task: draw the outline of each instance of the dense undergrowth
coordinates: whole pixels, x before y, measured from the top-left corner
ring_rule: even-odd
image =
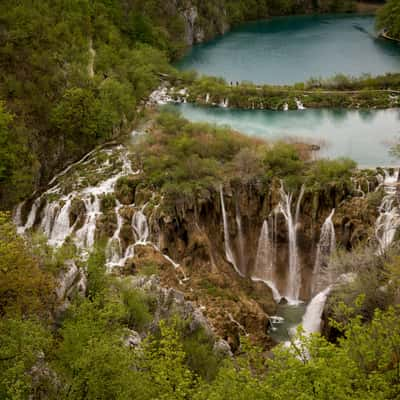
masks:
[[[310,188],[318,189],[327,184],[348,184],[356,165],[353,161],[346,159],[312,161],[313,147],[304,143],[266,142],[260,139],[252,138],[233,131],[229,128],[203,123],[192,123],[181,117],[178,113],[166,110],[160,113],[152,130],[138,147],[133,148],[135,163],[143,169],[144,184],[175,199],[187,195],[188,197],[198,194],[203,190],[218,187],[221,183],[238,179],[244,182],[253,183],[262,182],[266,184],[271,183],[273,179],[281,179],[288,190],[298,190],[303,183]]]
[[[51,249],[42,237],[19,237],[8,215],[0,214],[0,398],[9,399],[212,399],[398,399],[400,391],[400,309],[390,306],[398,301],[400,272],[398,250],[381,257],[367,248],[353,254],[338,253],[331,263],[336,272],[357,274],[351,285],[338,286],[329,304],[332,319],[327,337],[336,340],[335,345],[320,336],[307,337],[299,333],[291,348],[277,347],[271,359],[243,339],[236,358],[224,357],[213,350],[213,339],[201,329],[190,330],[189,323],[176,316],[155,323],[155,298],[130,284],[130,279],[106,274],[104,248],[99,244],[85,265],[88,281],[86,297],[75,293],[66,311],[55,294],[57,278],[68,260],[75,258],[75,249],[68,243],[59,249]],[[181,54],[185,46],[183,20],[165,1],[62,0],[50,1],[5,1],[0,4],[0,194],[1,209],[8,207],[43,183],[62,165],[75,159],[95,146],[116,137],[127,129],[149,92],[159,84],[160,73],[176,76],[168,62]],[[146,186],[172,198],[192,195],[230,179],[269,182],[274,178],[282,179],[289,190],[298,190],[301,184],[316,188],[335,181],[347,185],[355,165],[349,160],[311,161],[310,148],[301,144],[269,143],[247,138],[228,129],[202,124],[192,124],[173,113],[162,113],[134,159],[143,168]],[[201,12],[201,23],[213,22],[207,35],[215,35],[220,9],[226,6],[228,24],[275,14],[302,12],[306,3],[292,0],[252,2],[222,1],[218,2],[196,2]],[[398,84],[398,77],[394,75],[381,78],[366,78],[364,82],[341,78],[331,82],[309,82],[306,89],[391,89]],[[126,338],[134,330],[146,337],[139,347],[126,346]],[[353,3],[331,0],[320,11],[344,10]],[[117,191],[128,193],[137,182],[128,177],[119,180]],[[105,198],[101,207],[112,208],[114,200]],[[393,10],[398,2],[390,1],[386,10]],[[227,90],[225,84],[212,80],[222,85],[216,90]],[[146,274],[155,272],[150,264]]]
[[[397,40],[400,40],[400,6],[397,0],[388,0],[385,5],[380,11],[378,15],[377,24],[378,29],[384,29],[389,36]]]
[[[0,394],[3,399],[122,399],[247,399],[252,398],[279,399],[295,398],[310,399],[397,399],[400,392],[400,377],[398,370],[400,359],[400,312],[387,304],[382,311],[373,311],[367,319],[358,311],[365,301],[365,295],[348,304],[340,300],[335,307],[336,322],[330,322],[336,330],[336,345],[317,335],[308,337],[300,332],[290,348],[283,346],[275,348],[273,358],[266,357],[243,337],[240,351],[234,359],[214,353],[212,340],[202,329],[190,330],[188,323],[173,316],[151,328],[154,309],[154,298],[131,285],[129,279],[113,277],[105,274],[104,251],[98,247],[88,261],[88,297],[75,296],[68,310],[54,319],[54,311],[58,306],[54,298],[42,295],[53,286],[55,272],[43,258],[57,260],[57,255],[36,242],[23,242],[6,216],[2,214],[0,224],[0,311]],[[386,283],[386,290],[396,297],[399,265],[397,256],[388,257],[381,272],[387,274],[379,284]],[[126,346],[125,340],[130,329],[148,333],[146,339],[137,347]],[[16,279],[14,274],[22,268],[30,268],[24,279]],[[357,271],[363,273],[358,265]]]
[[[183,54],[188,43],[188,26],[185,20],[195,7],[197,11],[194,29],[202,32],[202,39],[210,38],[241,22],[270,16],[309,12],[351,11],[355,2],[346,0],[326,0],[322,2],[286,0],[269,0],[246,2],[239,0],[200,1],[196,0],[165,1],[121,0],[64,0],[24,1],[3,0],[0,5],[0,139],[2,155],[0,162],[0,203],[2,209],[8,208],[47,182],[57,170],[80,157],[95,146],[113,138],[128,130],[137,113],[137,107],[159,83],[160,74],[175,75],[168,62]]]

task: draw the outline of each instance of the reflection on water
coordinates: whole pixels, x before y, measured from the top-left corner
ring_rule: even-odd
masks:
[[[299,111],[290,111],[284,112],[264,110],[244,110],[197,106],[189,104],[180,104],[171,106],[180,110],[184,117],[193,121],[203,121],[230,126],[234,129],[252,136],[260,137],[270,141],[289,138],[293,141],[304,141],[308,143],[321,145],[320,157],[336,158],[341,157],[349,157],[356,161],[361,167],[391,166],[396,165],[396,160],[389,154],[390,146],[400,140],[400,113],[398,109],[361,111],[347,110],[310,109]]]
[[[210,42],[196,46],[176,65],[182,69],[194,69],[206,75],[221,76],[231,82],[249,80],[259,83],[293,83],[307,80],[311,77],[330,77],[338,73],[356,76],[366,73],[375,75],[387,72],[397,72],[400,68],[400,45],[377,37],[374,26],[375,20],[373,16],[341,15],[320,15],[318,16],[295,16],[278,18],[246,24]]]
[[[296,305],[286,304],[278,304],[276,316],[283,318],[280,322],[273,323],[268,332],[269,335],[277,342],[284,342],[289,340],[289,335],[292,336],[293,332],[292,332],[298,325],[302,323],[302,318],[305,312],[306,308],[306,303],[301,303]]]

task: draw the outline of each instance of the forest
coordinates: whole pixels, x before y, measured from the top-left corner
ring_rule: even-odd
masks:
[[[297,194],[305,187],[313,208],[319,206],[319,194],[330,196],[339,204],[354,200],[355,163],[348,159],[313,160],[309,146],[279,142],[273,147],[261,140],[249,139],[229,128],[190,122],[173,112],[149,114],[145,106],[150,93],[167,77],[174,82],[192,83],[193,97],[231,89],[240,101],[242,92],[258,90],[251,85],[227,89],[226,83],[215,78],[197,79],[177,71],[172,65],[188,48],[185,12],[193,3],[199,11],[198,23],[206,40],[241,22],[274,16],[319,12],[352,12],[356,2],[345,0],[310,1],[282,0],[245,1],[241,0],[195,1],[133,0],[4,0],[0,1],[0,221],[0,399],[152,400],[343,399],[400,399],[400,248],[396,242],[385,252],[376,251],[368,240],[358,240],[357,234],[350,252],[341,247],[328,263],[339,274],[352,274],[357,277],[348,284],[338,284],[330,298],[329,332],[309,335],[299,326],[290,346],[282,344],[273,348],[254,343],[242,328],[234,354],[222,346],[202,325],[173,307],[161,311],[158,295],[140,285],[156,274],[175,275],[178,267],[151,262],[125,267],[121,274],[108,272],[106,235],[100,236],[84,261],[77,256],[77,248],[70,237],[60,246],[51,247],[42,233],[32,228],[42,225],[36,218],[23,236],[13,222],[12,210],[22,199],[33,208],[34,192],[42,194],[53,176],[91,151],[122,143],[138,122],[151,119],[150,135],[141,142],[128,162],[141,168],[142,175],[118,176],[114,193],[101,197],[104,231],[117,222],[106,220],[118,205],[128,206],[142,196],[142,203],[160,213],[166,226],[168,218],[177,224],[176,235],[185,228],[184,203],[195,214],[199,199],[205,203],[219,190],[223,201],[222,184],[242,185],[249,194],[256,187],[278,183]],[[300,89],[371,90],[399,86],[397,74],[359,79],[337,76],[329,80],[300,83]],[[378,26],[400,40],[400,1],[389,0],[378,14]],[[71,259],[77,270],[84,270],[87,282],[81,294],[77,276],[73,276],[73,291],[60,297],[59,275],[68,276]],[[237,302],[237,293],[218,285],[218,278],[200,281],[201,289],[219,300]],[[377,210],[384,193],[378,188],[369,192],[353,207],[367,219],[369,210]],[[67,219],[79,225],[81,201],[75,202]],[[59,200],[62,208],[67,201],[58,193],[46,193],[46,201]],[[192,248],[201,253],[206,247],[199,235]],[[65,187],[86,183],[72,175],[73,183],[65,181]],[[243,280],[244,290],[252,291],[251,281]],[[104,165],[118,165],[111,155]],[[371,184],[367,175],[359,192]],[[41,202],[39,212],[47,211]]]

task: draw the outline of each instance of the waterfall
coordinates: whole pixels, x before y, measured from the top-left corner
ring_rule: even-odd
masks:
[[[230,242],[228,221],[225,207],[222,184],[220,187],[220,193],[221,207],[223,220],[224,240],[225,248],[225,252],[226,258],[229,263],[231,263],[235,270],[240,276],[244,277],[244,276],[238,267],[236,263],[234,255],[231,248]]]
[[[120,237],[120,233],[123,225],[123,219],[120,214],[120,211],[122,207],[121,203],[118,200],[115,208],[115,212],[117,220],[117,227],[112,237],[108,241],[106,249],[107,262],[108,266],[119,265],[120,263],[122,252],[122,246]]]
[[[283,107],[283,111],[288,111],[289,110],[289,106],[288,103],[284,103]]]
[[[317,246],[316,258],[313,271],[312,284],[312,294],[319,290],[322,283],[321,280],[323,280],[323,269],[329,257],[336,247],[336,241],[335,230],[332,218],[333,218],[336,209],[333,209],[330,215],[326,219],[323,224],[321,229],[320,238],[319,242]]]
[[[246,271],[245,254],[245,245],[243,231],[242,227],[242,223],[239,205],[237,201],[236,204],[236,221],[238,232],[238,242],[239,256],[240,270],[242,271]]]
[[[295,98],[296,105],[298,110],[304,110],[305,108],[301,101],[299,99]]]
[[[140,244],[144,244],[148,241],[149,233],[149,229],[147,219],[145,215],[144,215],[142,211],[136,211],[132,219],[132,226],[135,233],[137,239],[136,243]]]
[[[206,94],[205,103],[208,104],[209,104],[210,98],[210,94],[208,93]]]
[[[36,199],[32,205],[30,212],[28,216],[25,226],[21,229],[23,233],[24,232],[29,229],[33,228],[34,225],[36,220],[37,214],[38,209],[41,201],[41,197],[40,197]]]
[[[297,243],[297,227],[299,219],[301,202],[304,194],[304,186],[302,186],[297,203],[295,217],[293,218],[291,207],[293,197],[292,193],[286,193],[282,185],[280,190],[281,200],[278,206],[286,221],[288,230],[289,250],[289,274],[285,291],[285,295],[289,300],[294,301],[299,300],[301,285],[301,272],[299,262]]]
[[[331,289],[331,286],[328,287],[316,295],[311,301],[308,305],[305,313],[303,317],[302,322],[303,328],[306,334],[316,333],[320,332],[322,320],[322,315],[326,301]]]
[[[274,280],[274,275],[273,250],[273,245],[270,241],[268,223],[266,219],[263,223],[258,242],[258,246],[256,256],[254,276],[265,279],[270,281]]]
[[[259,238],[255,264],[255,268],[251,279],[255,282],[261,281],[271,288],[275,302],[279,302],[282,296],[281,296],[276,286],[275,281],[275,274],[274,251],[274,246],[270,239],[269,233],[268,222],[266,219],[263,223]]]
[[[220,107],[224,108],[228,108],[229,106],[229,100],[228,98],[224,98],[222,102],[220,103]]]
[[[81,229],[76,232],[75,237],[78,247],[85,247],[88,249],[92,249],[94,245],[95,241],[95,236],[97,220],[98,215],[100,215],[100,200],[97,195],[92,195],[94,196],[87,197],[83,200],[85,205],[86,211],[86,218],[84,224]]]
[[[50,206],[47,210],[49,210],[49,215],[44,218],[44,221],[48,220],[50,222],[45,222],[46,227],[50,233],[49,238],[49,244],[56,246],[62,245],[65,240],[71,233],[70,218],[69,219],[70,214],[71,202],[72,202],[71,197],[68,197],[64,204],[57,214],[54,220],[52,227],[50,227],[51,220],[54,216],[54,212],[55,208]]]
[[[22,224],[22,208],[24,204],[24,202],[21,202],[15,209],[13,215],[13,221],[16,226],[21,226]]]
[[[50,203],[47,203],[43,211],[42,216],[41,228],[46,236],[50,239],[51,232],[53,228],[55,217],[56,219],[56,213],[59,212],[59,207],[60,209],[58,202],[54,202]]]
[[[379,208],[379,216],[376,222],[375,227],[375,235],[377,240],[379,244],[379,248],[378,253],[383,254],[387,248],[391,245],[394,239],[396,233],[400,225],[400,210],[396,204],[396,200],[393,195],[387,195],[383,200]]]
[[[379,245],[378,254],[383,254],[387,248],[391,245],[395,237],[397,231],[400,226],[400,210],[398,205],[397,190],[397,184],[399,172],[398,170],[392,175],[385,171],[385,178],[383,184],[386,194],[382,201],[378,210],[379,214],[375,224],[375,236]]]
[[[62,245],[67,237],[71,235],[73,241],[81,252],[80,255],[84,261],[95,244],[97,227],[99,219],[103,214],[102,209],[102,199],[104,195],[113,193],[118,179],[123,176],[140,173],[140,171],[133,171],[128,152],[121,146],[116,146],[111,149],[93,151],[84,156],[81,160],[69,166],[51,180],[52,186],[41,196],[35,199],[31,207],[25,226],[21,226],[21,211],[23,203],[19,205],[15,211],[15,221],[19,226],[19,233],[23,234],[27,230],[39,225],[47,237],[50,245],[57,246]],[[135,243],[130,243],[124,251],[121,239],[121,231],[124,224],[124,219],[120,212],[124,206],[116,200],[115,212],[117,225],[112,237],[108,241],[106,251],[106,265],[110,269],[116,266],[124,266],[127,260],[135,255],[135,245],[142,244],[149,244],[150,231],[146,217],[143,212],[143,208],[133,214],[131,223],[132,233],[135,239]],[[101,176],[105,176],[100,182],[93,186],[86,186],[87,177],[79,174],[81,170],[86,174],[86,164],[95,170]],[[70,220],[72,206],[76,201],[83,204],[82,214],[76,220],[75,224],[71,226]],[[68,196],[64,196],[64,176],[72,170],[74,175],[73,187]],[[165,259],[178,269],[180,266],[163,253]],[[110,157],[118,165],[118,169],[111,168]],[[182,268],[183,281],[188,280]],[[80,228],[76,228],[78,221],[83,222]],[[106,157],[98,157],[99,153]],[[74,170],[78,165],[80,170]],[[43,207],[44,200],[48,200]],[[70,176],[67,181],[71,181]],[[131,205],[131,209],[135,206]]]

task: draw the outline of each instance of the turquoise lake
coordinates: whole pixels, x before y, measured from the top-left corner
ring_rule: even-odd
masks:
[[[312,109],[292,111],[244,110],[197,106],[189,104],[167,106],[177,108],[183,116],[192,121],[205,121],[222,125],[228,125],[240,132],[259,137],[272,141],[282,139],[306,142],[321,145],[321,150],[317,156],[330,158],[349,157],[356,161],[360,167],[397,166],[399,161],[391,157],[389,151],[391,146],[400,140],[400,109],[361,111]]]
[[[304,81],[312,77],[328,77],[340,72],[358,77],[364,73],[377,74],[400,71],[400,44],[375,37],[375,17],[355,15],[329,15],[325,16],[301,16],[276,18],[266,21],[245,24],[230,32],[207,43],[195,46],[177,65],[182,69],[195,69],[203,74],[221,76],[231,82],[250,80],[255,82],[283,84]],[[240,132],[270,140],[288,139],[304,141],[322,146],[317,157],[351,157],[362,167],[395,166],[399,163],[389,153],[390,147],[400,139],[400,113],[399,109],[367,111],[312,109],[285,112],[277,111],[225,109],[216,107],[204,107],[187,104],[174,105],[188,119],[194,121],[205,121],[222,125],[229,125]]]
[[[371,16],[349,15],[345,16],[330,15],[326,16],[302,16],[275,18],[265,21],[245,24],[209,42],[195,46],[177,65],[181,69],[195,69],[202,74],[224,77],[228,81],[234,82],[248,80],[258,83],[288,84],[307,80],[311,77],[330,77],[337,73],[344,73],[349,75],[358,76],[364,73],[378,74],[400,71],[400,45],[377,37],[375,30],[375,19]]]

